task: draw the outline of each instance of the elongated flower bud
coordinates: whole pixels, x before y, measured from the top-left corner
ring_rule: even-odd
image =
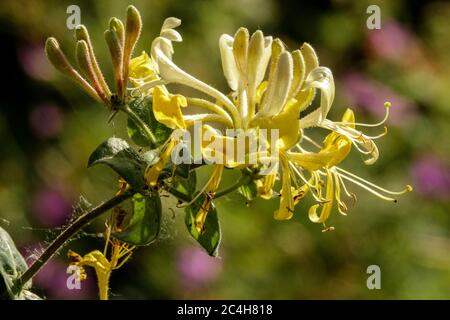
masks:
[[[122,97],[124,88],[123,71],[123,64],[122,66],[123,58],[123,51],[118,34],[112,30],[105,30],[105,39],[107,43],[110,53],[112,61],[113,66],[116,85],[117,93],[118,97]]]
[[[83,25],[79,25],[75,30],[76,39],[79,41],[79,40],[83,40],[86,42],[88,49],[89,54],[93,69],[98,80],[103,90],[108,98],[108,100],[111,95],[111,92],[105,80],[102,72],[97,61],[90,38],[87,28]]]
[[[305,43],[301,46],[300,50],[303,56],[305,63],[305,74],[306,78],[308,76],[310,72],[319,66],[319,62],[318,57],[314,49],[310,44],[306,43]]]
[[[93,66],[89,52],[88,44],[83,40],[77,41],[76,50],[76,57],[81,70],[83,71],[90,81],[95,90],[98,94],[104,103],[105,102],[109,106],[109,100],[103,90],[95,72]]]
[[[82,86],[86,92],[98,102],[102,102],[101,98],[88,82],[77,72],[69,62],[64,54],[60,48],[58,41],[53,37],[47,39],[45,47],[46,54],[49,60],[56,69],[70,77]]]
[[[125,40],[123,54],[123,71],[124,85],[126,86],[128,76],[129,68],[129,62],[135,45],[140,35],[142,27],[142,22],[141,17],[138,10],[133,6],[129,6],[127,10],[127,16],[125,34]]]
[[[289,94],[289,98],[291,98],[295,96],[301,88],[304,82],[306,73],[305,70],[305,62],[303,56],[300,51],[301,50],[296,50],[292,52],[293,66],[293,79]]]
[[[233,47],[233,51],[237,66],[241,74],[241,78],[246,82],[247,74],[247,60],[249,41],[249,34],[248,29],[244,28],[240,28],[236,33],[234,39]]]
[[[124,46],[125,38],[125,28],[121,20],[118,19],[114,17],[110,19],[109,26],[109,30],[113,31],[116,33],[120,43],[122,47]]]

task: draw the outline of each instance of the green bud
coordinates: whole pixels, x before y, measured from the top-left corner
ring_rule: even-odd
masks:
[[[85,41],[87,45],[91,63],[96,76],[103,90],[107,96],[111,95],[110,89],[105,80],[102,72],[96,58],[91,40],[87,28],[83,25],[76,26],[75,33],[76,38],[79,42],[81,40]]]
[[[69,63],[58,42],[55,38],[51,37],[46,40],[45,49],[46,54],[49,60],[54,67],[61,72],[71,76],[74,70],[71,64]]]
[[[110,19],[109,26],[109,30],[110,30],[116,33],[117,36],[122,47],[123,47],[125,39],[125,29],[123,24],[122,21],[114,17]]]
[[[124,47],[123,54],[123,77],[125,85],[126,85],[128,77],[129,68],[129,64],[133,50],[138,39],[142,28],[142,21],[139,12],[135,7],[130,5],[127,10],[127,14],[126,27]]]
[[[88,45],[85,40],[78,40],[76,47],[76,55],[77,61],[81,70],[83,71],[86,76],[90,81],[93,87],[104,103],[109,104],[109,100],[100,84],[94,69],[92,62]]]
[[[115,81],[116,81],[117,95],[122,98],[122,94],[125,90],[122,72],[123,72],[123,68],[122,64],[123,60],[123,53],[121,44],[118,35],[115,31],[111,30],[106,30],[104,35],[109,49],[112,61],[114,71]]]

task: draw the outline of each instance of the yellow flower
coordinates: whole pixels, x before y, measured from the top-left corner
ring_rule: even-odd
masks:
[[[374,141],[387,133],[386,129],[379,136],[367,136],[356,127],[375,127],[383,124],[388,117],[390,105],[386,105],[386,117],[377,124],[356,123],[353,111],[348,109],[339,123],[326,119],[334,100],[335,90],[332,72],[320,64],[314,49],[306,42],[300,49],[289,52],[280,40],[265,36],[259,30],[250,35],[247,29],[241,27],[234,36],[222,35],[219,40],[223,72],[232,93],[226,95],[184,71],[172,61],[173,50],[172,42],[160,37],[154,40],[152,46],[152,59],[157,66],[158,74],[164,84],[177,83],[201,92],[210,98],[185,97],[186,105],[208,109],[209,113],[183,115],[175,97],[165,102],[169,107],[159,110],[173,120],[160,117],[162,123],[172,122],[172,127],[189,127],[196,120],[220,123],[231,129],[242,129],[244,134],[266,129],[269,135],[276,130],[279,138],[275,142],[267,140],[259,142],[267,146],[267,150],[256,152],[259,166],[264,167],[263,159],[278,157],[280,172],[273,171],[257,181],[258,193],[263,199],[273,198],[277,177],[281,176],[280,207],[274,214],[276,219],[291,219],[295,205],[309,192],[317,202],[309,211],[309,217],[313,222],[324,223],[329,216],[335,200],[338,205],[338,210],[345,215],[348,206],[341,199],[341,189],[347,197],[354,199],[354,195],[347,190],[344,180],[352,182],[385,200],[394,200],[385,194],[400,194],[411,190],[410,185],[400,192],[394,192],[381,188],[338,167],[354,147],[368,157],[366,164],[373,164],[380,154]],[[227,145],[236,145],[236,138],[220,134],[213,126],[203,126],[203,132],[209,132],[215,142],[223,147],[221,152],[203,143],[202,148],[203,153],[229,167],[250,166],[247,162],[231,161],[225,157]],[[320,127],[331,131],[320,146],[308,136],[307,131],[315,127]],[[311,105],[318,90],[320,91],[320,103],[314,109]],[[310,151],[304,146],[308,143],[318,148],[316,152]],[[308,108],[313,110],[300,119],[300,113]],[[254,155],[246,148],[245,161]],[[155,89],[156,98],[162,94]],[[180,126],[183,118],[185,126]]]
[[[134,247],[130,247],[129,245],[118,240],[110,237],[111,233],[117,231],[119,222],[116,215],[113,213],[106,229],[106,241],[104,251],[95,250],[83,256],[69,249],[67,256],[71,259],[71,264],[80,267],[80,280],[86,280],[86,273],[83,267],[93,267],[96,273],[100,300],[108,300],[109,281],[112,271],[121,267],[130,257],[133,251]],[[105,257],[109,249],[110,253],[110,258],[109,260]]]
[[[158,77],[155,71],[153,62],[148,54],[144,50],[141,55],[130,60],[129,71],[129,78],[131,82],[134,86],[138,86],[143,84],[148,81],[156,80]]]
[[[169,95],[162,87],[158,86],[154,88],[153,97],[153,106],[152,104],[153,112],[155,117],[159,122],[172,129],[186,129],[186,126],[180,107],[186,107],[187,105],[186,98],[181,95]]]

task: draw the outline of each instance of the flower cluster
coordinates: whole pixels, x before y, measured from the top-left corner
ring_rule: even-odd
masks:
[[[258,136],[260,148],[255,149],[245,148],[245,159],[252,157],[257,159],[256,163],[240,162],[227,159],[213,163],[212,175],[205,185],[187,202],[186,207],[201,199],[201,204],[195,217],[195,226],[199,233],[203,232],[206,219],[219,187],[224,167],[233,168],[252,173],[250,179],[245,180],[247,187],[255,191],[253,195],[266,199],[280,197],[280,207],[274,214],[275,219],[283,220],[292,218],[297,204],[309,193],[315,201],[308,213],[310,220],[325,225],[335,204],[340,214],[346,214],[349,200],[356,201],[356,196],[348,190],[347,184],[352,183],[385,200],[395,202],[394,196],[413,190],[409,185],[399,192],[389,191],[341,168],[340,165],[354,148],[365,156],[364,164],[371,165],[377,161],[380,153],[374,141],[388,133],[385,126],[379,135],[370,136],[362,132],[360,128],[383,126],[389,115],[390,103],[385,103],[385,118],[374,124],[358,123],[351,108],[345,111],[340,122],[328,118],[335,94],[334,78],[330,69],[320,64],[316,52],[310,44],[305,43],[297,50],[289,51],[280,39],[265,35],[259,29],[252,34],[245,28],[239,28],[233,36],[224,33],[218,41],[222,64],[222,70],[231,91],[224,93],[189,74],[174,62],[174,42],[182,42],[182,37],[176,29],[182,22],[173,16],[164,21],[159,35],[152,42],[150,50],[132,58],[133,50],[141,30],[141,19],[137,10],[130,5],[125,26],[119,19],[113,18],[105,35],[112,58],[117,92],[111,93],[96,60],[87,29],[83,26],[76,28],[77,60],[84,77],[69,64],[55,39],[50,38],[46,44],[47,55],[55,67],[75,80],[92,96],[115,111],[125,111],[148,138],[155,143],[155,132],[133,113],[129,106],[134,101],[150,97],[149,110],[159,124],[173,131],[157,148],[158,155],[145,171],[144,177],[147,188],[159,188],[164,172],[179,144],[186,143],[177,131],[188,131],[195,123],[202,122],[200,136],[207,134],[216,142],[220,141],[223,147],[237,144],[237,138],[222,133],[220,129],[236,129],[246,135],[254,135],[263,130],[269,134],[276,132],[276,141]],[[169,90],[170,83],[186,86],[201,94],[192,96],[182,95]],[[321,143],[314,141],[309,133],[318,127],[329,131]],[[211,144],[201,141],[201,151],[205,158],[211,158]],[[214,159],[223,158],[226,150],[214,150]],[[200,113],[184,112],[192,107],[201,108],[206,111]],[[276,161],[276,165],[267,171],[267,159]]]
[[[347,189],[346,182],[351,182],[384,200],[397,201],[391,197],[413,190],[408,184],[403,191],[395,192],[384,189],[338,166],[350,153],[352,146],[368,158],[364,162],[369,165],[378,160],[379,152],[374,141],[387,133],[386,126],[381,134],[372,137],[364,133],[358,128],[382,126],[388,118],[390,103],[385,103],[386,114],[383,120],[375,124],[358,123],[351,108],[345,111],[341,121],[336,122],[327,118],[336,91],[331,69],[320,65],[315,50],[306,42],[299,49],[289,52],[281,40],[266,36],[259,30],[250,35],[246,28],[240,28],[233,37],[225,34],[220,37],[219,43],[223,72],[231,91],[226,95],[184,71],[172,61],[173,41],[181,41],[181,35],[173,29],[181,23],[178,19],[169,18],[164,23],[160,36],[153,41],[150,56],[145,53],[132,60],[134,92],[153,95],[153,112],[159,121],[172,128],[186,129],[197,120],[224,125],[228,128],[239,129],[246,133],[263,129],[278,131],[278,140],[263,151],[255,151],[262,165],[265,158],[276,155],[279,165],[273,171],[254,181],[260,197],[267,199],[280,195],[280,208],[274,214],[275,219],[291,219],[296,205],[309,191],[317,203],[309,209],[309,220],[318,223],[326,223],[335,202],[340,213],[346,214],[348,206],[342,196],[356,201],[356,196]],[[211,99],[184,96],[169,93],[165,85],[173,83],[184,85],[208,95]],[[215,169],[210,180],[202,191],[211,195],[205,202],[205,208],[217,190],[223,170]],[[308,137],[308,131],[319,126],[330,131],[321,144]],[[210,112],[192,115],[183,115],[182,108],[189,106],[203,107]],[[224,135],[213,126],[203,125],[203,131],[212,131],[215,139],[230,140],[237,139]],[[319,106],[311,106],[318,90],[321,93]],[[154,184],[156,178],[152,167],[148,181]],[[274,192],[277,179],[281,179],[281,190]],[[227,167],[235,167],[242,164],[223,161]],[[313,110],[303,117],[299,114],[308,109]],[[165,152],[170,152],[174,146],[169,144]],[[166,157],[161,157],[161,161],[168,161]],[[209,151],[205,145],[202,152]],[[251,165],[257,169],[262,169],[257,165]],[[224,164],[215,164],[218,168]]]

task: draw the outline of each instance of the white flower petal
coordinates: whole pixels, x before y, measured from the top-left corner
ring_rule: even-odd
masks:
[[[152,58],[156,61],[159,70],[159,74],[164,81],[169,82],[182,84],[200,91],[220,101],[224,106],[232,115],[233,120],[240,120],[239,113],[234,104],[226,96],[216,89],[197,79],[184,71],[180,68],[170,59],[164,53],[159,46],[154,46],[152,54]]]
[[[301,120],[301,127],[304,128],[311,126],[320,124],[326,117],[332,105],[334,99],[335,91],[334,81],[333,76],[331,70],[325,67],[318,67],[311,71],[307,78],[305,82],[304,89],[305,90],[312,88],[317,88],[321,90],[321,99],[319,108],[310,114],[305,117]]]
[[[222,66],[224,74],[229,86],[232,91],[236,91],[238,87],[239,75],[238,69],[236,63],[234,56],[233,49],[234,38],[227,34],[223,34],[219,40],[219,45],[221,56]]]
[[[255,92],[257,88],[264,78],[269,60],[270,60],[272,39],[271,37],[264,37],[263,33],[259,30],[252,35],[249,45],[248,62],[248,85],[251,91]]]
[[[165,19],[162,26],[161,31],[165,29],[172,29],[177,27],[181,25],[181,20],[177,18],[173,17],[170,17]]]
[[[180,33],[177,31],[173,29],[165,29],[161,31],[160,36],[166,38],[171,41],[180,42],[182,41],[182,37]]]
[[[272,77],[269,81],[267,89],[259,116],[272,116],[278,114],[282,109],[286,102],[293,76],[293,65],[291,53],[284,51],[280,55]]]

